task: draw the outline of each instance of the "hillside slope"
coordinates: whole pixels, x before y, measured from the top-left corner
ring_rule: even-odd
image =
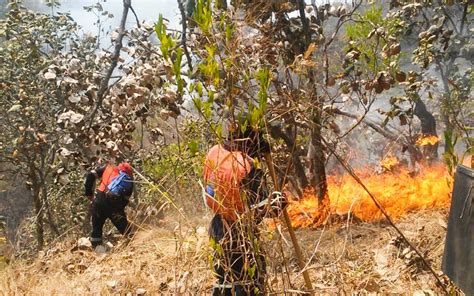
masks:
[[[0,290],[9,295],[148,295],[165,294],[200,295],[208,293],[214,281],[208,264],[207,235],[206,230],[208,217],[180,224],[169,218],[159,226],[141,230],[131,242],[121,241],[106,254],[98,254],[90,250],[76,250],[74,242],[57,244],[31,263],[17,262],[4,271],[0,285]],[[339,223],[317,229],[299,229],[297,235],[309,261],[308,268],[318,294],[331,295],[351,293],[391,293],[401,295],[434,295],[442,292],[435,285],[433,278],[421,265],[416,256],[402,245],[391,228],[383,223],[366,223],[350,224],[342,219]],[[436,270],[440,270],[440,264],[444,246],[447,213],[443,210],[422,212],[409,214],[397,223],[402,230],[427,257]],[[275,294],[281,294],[283,290],[296,292],[304,286],[298,270],[294,258],[289,258],[285,267],[279,242],[287,259],[292,255],[289,239],[280,240],[277,231],[269,230],[262,235],[267,244],[268,272],[268,283]]]

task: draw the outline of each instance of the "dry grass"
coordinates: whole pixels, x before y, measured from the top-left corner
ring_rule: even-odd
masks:
[[[208,294],[214,281],[209,267],[207,241],[207,225],[210,217],[177,221],[169,215],[159,226],[141,230],[130,243],[120,241],[109,254],[102,255],[89,251],[71,251],[73,243],[61,243],[51,248],[31,263],[17,262],[4,271],[4,275],[0,281],[0,291],[7,295],[134,295],[144,288],[148,295],[166,294],[177,295],[199,295]],[[364,223],[350,224],[343,221],[318,229],[301,229],[296,232],[309,262],[307,267],[318,295],[362,294],[435,295],[441,293],[431,275],[421,267],[414,256],[399,244],[393,231],[382,223]],[[265,230],[262,236],[267,252],[269,293],[273,295],[295,295],[303,287],[303,281],[285,233],[283,241],[276,230]],[[400,220],[397,224],[434,265],[435,270],[440,270],[441,259],[444,246],[446,211],[431,211],[411,214]]]
[[[130,242],[122,241],[117,244],[110,253],[105,255],[97,254],[89,250],[80,250],[72,251],[74,242],[57,244],[31,263],[18,262],[6,270],[3,278],[0,282],[0,290],[9,295],[125,295],[129,293],[136,294],[137,289],[146,289],[149,295],[158,293],[175,294],[192,291],[198,293],[207,289],[212,280],[206,264],[205,247],[207,243],[206,227],[199,227],[199,222],[194,222],[195,227],[188,224],[164,221],[161,227],[145,229],[137,233],[134,239]]]
[[[395,231],[384,223],[341,224],[335,226],[322,228],[315,230],[305,229],[298,231],[298,237],[306,252],[306,258],[310,261],[308,268],[315,287],[319,294],[339,295],[343,294],[384,294],[413,295],[419,293],[423,295],[436,295],[443,292],[435,285],[435,279],[420,263],[415,255],[398,242]],[[444,241],[446,230],[446,211],[411,213],[400,221],[396,223],[407,236],[424,254],[437,271],[441,270],[441,263],[444,247]],[[303,288],[302,277],[294,278],[296,272],[292,272],[292,282],[299,288]],[[291,247],[287,247],[286,254],[290,251]]]

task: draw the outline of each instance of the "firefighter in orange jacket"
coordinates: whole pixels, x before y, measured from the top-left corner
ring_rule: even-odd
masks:
[[[265,258],[258,243],[258,233],[256,226],[268,211],[268,204],[278,205],[271,212],[278,213],[286,203],[280,194],[271,194],[269,198],[263,171],[255,165],[255,160],[270,152],[270,146],[262,137],[260,133],[249,128],[245,132],[237,129],[224,144],[212,146],[205,159],[204,174],[206,203],[215,214],[210,224],[209,234],[214,251],[213,266],[218,282],[214,287],[212,295],[264,295]]]
[[[85,195],[92,203],[91,211],[92,229],[90,240],[93,247],[101,244],[103,227],[107,219],[110,219],[113,224],[119,231],[123,235],[130,234],[130,224],[127,219],[125,209],[133,192],[133,171],[131,165],[124,162],[116,166],[109,164],[103,165],[91,171],[86,175],[85,186]],[[94,188],[97,179],[100,179],[100,184],[94,199]]]

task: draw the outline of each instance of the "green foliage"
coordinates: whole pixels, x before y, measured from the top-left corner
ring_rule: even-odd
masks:
[[[208,122],[212,122],[213,108],[213,104],[212,100],[203,101],[200,97],[194,97],[193,100],[195,107]]]
[[[439,96],[441,103],[441,111],[454,126],[458,133],[465,136],[460,137],[460,140],[464,141],[467,147],[472,147],[474,144],[474,139],[468,135],[473,131],[473,127],[468,124],[463,122],[463,117],[469,118],[474,115],[473,106],[474,108],[474,103],[471,97],[471,91],[473,84],[473,71],[468,71],[461,76],[459,72],[454,73],[450,79],[451,83],[449,85],[449,92],[443,94]]]
[[[258,98],[259,100],[259,108],[264,112],[267,104],[268,93],[268,89],[271,81],[271,74],[268,68],[262,68],[257,71],[255,75],[256,79],[259,84]]]
[[[171,144],[165,146],[161,149],[160,154],[153,157],[144,161],[143,168],[147,175],[152,176],[156,180],[162,179],[167,176],[171,173],[175,173],[177,175],[181,175],[188,170],[188,163],[185,163],[188,155],[182,155],[180,150],[185,148],[183,145],[179,146],[176,144]]]
[[[350,40],[349,45],[345,50],[348,51],[355,49],[359,51],[361,55],[361,60],[364,64],[360,67],[363,71],[365,66],[369,71],[376,72],[382,70],[384,66],[389,66],[391,62],[398,61],[399,54],[391,51],[389,47],[393,42],[393,38],[401,33],[403,23],[396,17],[387,17],[383,15],[383,7],[372,4],[367,10],[360,14],[356,15],[358,21],[349,23],[345,26],[347,38]]]
[[[378,26],[379,27],[383,25],[384,19],[382,15],[383,7],[373,4],[363,13],[358,15],[358,22],[352,23],[346,26],[346,34],[349,38],[354,40],[362,38],[366,38],[373,29]]]
[[[176,209],[187,205],[184,204],[178,204],[179,198],[185,198],[189,204],[188,191],[195,187],[197,181],[202,175],[202,166],[204,154],[197,139],[193,139],[188,142],[177,144],[178,143],[162,146],[158,153],[153,153],[143,159],[141,168],[145,176],[150,179],[141,186],[144,193],[141,200],[146,202],[155,203],[157,202],[171,204]],[[183,192],[177,188],[184,188],[184,196],[176,196]]]
[[[176,53],[176,55],[173,62],[173,74],[175,75],[176,83],[179,95],[182,96],[183,94],[185,81],[182,79],[181,74],[181,68],[182,68],[181,64],[183,55],[183,51],[181,48],[177,48]]]
[[[205,60],[200,64],[199,65],[199,69],[210,82],[212,84],[217,87],[219,84],[220,79],[219,66],[215,58],[215,55],[216,47],[211,45],[209,45],[205,47],[207,54],[207,56]]]
[[[160,50],[163,55],[163,58],[172,64],[171,71],[173,75],[175,80],[178,93],[180,97],[183,95],[184,91],[185,82],[181,75],[182,67],[183,50],[181,47],[177,47],[177,37],[172,35],[167,32],[167,28],[163,21],[162,15],[160,13],[158,21],[155,25],[154,29],[157,36],[160,42]]]
[[[193,155],[197,155],[199,152],[199,142],[196,140],[192,140],[188,143],[187,148],[189,149],[190,155],[195,156]]]
[[[457,165],[463,162],[464,157],[467,155],[474,155],[474,139],[471,137],[463,137],[458,135],[450,130],[445,130],[444,132],[445,152],[443,153],[443,157],[446,164],[450,173],[450,174],[454,174]],[[466,147],[467,147],[463,153],[459,154],[456,150],[457,145],[460,139],[466,140]]]
[[[443,157],[446,164],[450,173],[450,174],[454,174],[456,167],[459,162],[459,158],[455,150],[455,147],[458,141],[458,136],[456,135],[451,131],[446,130],[444,133],[445,148],[445,152],[443,153]]]
[[[199,28],[206,34],[209,34],[212,26],[212,0],[197,0],[196,3],[196,7],[194,11],[193,17],[194,21],[198,24]]]
[[[255,277],[257,269],[257,264],[255,263],[253,264],[248,269],[247,267],[247,272],[250,278],[253,279]]]
[[[240,125],[243,131],[246,129],[248,125],[252,126],[254,129],[258,129],[264,127],[264,120],[266,112],[267,103],[268,95],[268,87],[270,86],[271,78],[271,74],[268,68],[263,68],[256,71],[255,78],[259,86],[259,89],[257,95],[258,100],[256,104],[249,102],[248,107],[248,112],[247,116],[244,120],[240,119]]]
[[[164,58],[169,59],[170,58],[171,50],[175,48],[176,47],[176,43],[174,39],[171,35],[167,33],[167,28],[163,21],[163,17],[160,13],[158,21],[155,25],[155,31],[157,36],[160,41],[160,48]]]
[[[211,249],[215,251],[220,256],[224,255],[223,254],[223,249],[220,243],[215,240],[216,239],[210,238],[210,245]],[[213,256],[210,257],[213,258]],[[213,260],[212,258],[211,260]]]
[[[229,42],[233,40],[234,40],[235,28],[233,24],[226,24],[225,29],[225,31],[226,41]]]
[[[355,43],[357,48],[362,52],[362,55],[365,62],[373,72],[378,70],[377,63],[377,47],[379,47],[379,38],[374,42],[368,38],[372,31],[383,25],[382,8],[375,5],[372,5],[367,11],[359,16],[359,21],[354,23],[348,24],[346,27],[346,33],[347,37]]]
[[[151,177],[155,180],[163,180],[167,178],[171,175],[178,176],[184,176],[181,182],[188,183],[195,183],[196,179],[202,175],[202,164],[207,146],[205,142],[206,138],[203,134],[203,121],[185,120],[182,124],[181,130],[179,131],[181,139],[179,143],[174,143],[162,146],[157,152],[144,159],[143,169],[147,176]]]

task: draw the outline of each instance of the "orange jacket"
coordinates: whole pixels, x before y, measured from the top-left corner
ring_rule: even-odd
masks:
[[[113,181],[113,179],[119,175],[119,170],[116,166],[108,164],[105,169],[101,178],[101,181],[98,190],[102,192],[104,192],[107,190],[107,186]]]
[[[221,145],[215,145],[209,151],[205,159],[204,174],[204,180],[206,185],[211,185],[215,192],[214,197],[206,193],[206,203],[212,209],[214,213],[222,215],[226,219],[233,221],[237,219],[237,215],[243,213],[245,209],[244,202],[241,195],[241,182],[251,170],[253,165],[253,159],[241,152],[237,151],[228,151]]]

